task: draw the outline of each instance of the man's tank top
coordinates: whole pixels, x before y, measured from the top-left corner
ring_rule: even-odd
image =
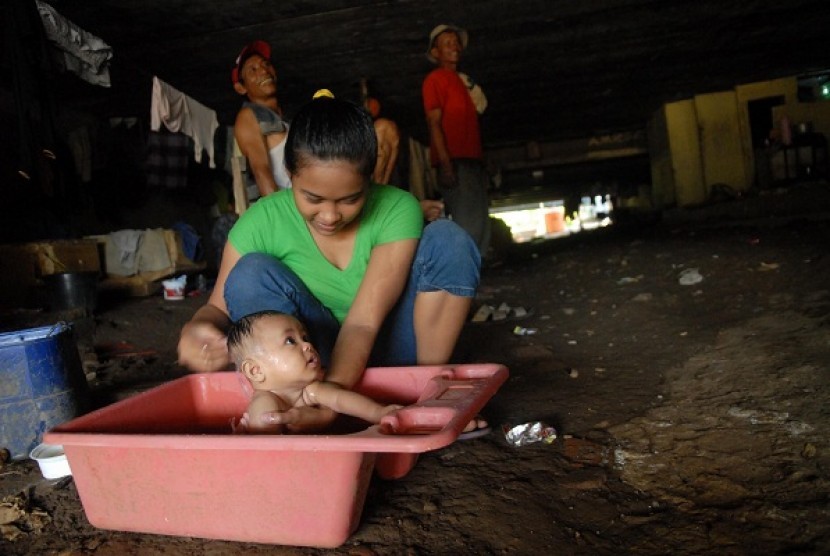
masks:
[[[283,120],[281,116],[269,108],[260,104],[253,103],[245,101],[242,106],[252,109],[259,125],[261,132],[264,136],[288,131],[288,124]],[[277,145],[269,149],[268,154],[272,172],[277,186],[281,189],[286,189],[291,187],[291,183],[290,178],[285,167],[285,139]]]

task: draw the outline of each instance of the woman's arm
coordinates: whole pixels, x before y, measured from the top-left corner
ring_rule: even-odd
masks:
[[[385,318],[400,296],[408,278],[418,241],[414,239],[407,239],[380,245],[373,248],[367,269],[354,301],[342,325],[336,341],[332,356],[332,362],[326,380],[350,389],[360,378],[367,365],[378,332]]]
[[[224,287],[228,274],[240,257],[239,252],[227,241],[223,254],[215,286],[207,303],[198,310],[182,329],[178,346],[179,364],[195,372],[210,372],[226,369],[230,361],[227,346],[225,332],[230,324],[230,320],[224,297]]]

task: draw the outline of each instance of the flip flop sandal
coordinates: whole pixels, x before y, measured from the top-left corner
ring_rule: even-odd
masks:
[[[520,306],[518,307],[512,307],[505,303],[503,303],[496,307],[486,304],[481,305],[471,318],[470,322],[476,324],[485,324],[509,322],[526,318],[532,315],[533,311]]]
[[[458,436],[458,440],[464,441],[466,440],[470,440],[484,436],[490,433],[492,429],[490,425],[484,427],[478,428],[467,432],[463,432]]]

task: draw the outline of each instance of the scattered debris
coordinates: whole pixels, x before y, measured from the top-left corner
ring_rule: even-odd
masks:
[[[502,428],[507,442],[513,446],[518,447],[533,443],[542,442],[549,444],[553,443],[557,437],[557,433],[555,428],[540,421],[536,421],[513,426],[505,425]]]
[[[574,437],[567,435],[563,439],[563,454],[571,463],[574,467],[582,467],[586,465],[591,465],[596,466],[610,464],[609,448],[600,444],[586,439]]]
[[[4,540],[13,542],[30,533],[38,534],[51,522],[51,518],[47,512],[40,508],[31,506],[23,495],[5,496],[0,502],[0,533]]]
[[[485,304],[480,306],[471,319],[472,323],[491,322],[500,322],[527,317],[531,314],[526,308],[519,306],[513,307],[503,301],[500,305],[496,306]]]
[[[623,285],[640,282],[639,281],[645,276],[641,274],[640,275],[633,277],[626,277],[620,278],[617,282],[618,285]]]
[[[482,304],[473,316],[471,321],[475,323],[487,321],[491,316],[494,310],[492,306],[486,304]]]
[[[689,268],[682,271],[679,276],[678,279],[679,284],[685,286],[694,285],[699,283],[703,280],[703,276],[699,272],[698,268]]]
[[[95,351],[99,359],[103,360],[117,358],[154,358],[158,356],[158,351],[151,349],[140,349],[128,342],[124,341],[114,342],[116,343],[95,345]]]
[[[510,306],[503,302],[499,307],[494,310],[492,314],[492,321],[501,321],[506,319],[510,313]]]
[[[537,328],[527,328],[519,326],[516,326],[513,331],[513,334],[519,336],[524,336],[533,335],[539,332]]]
[[[763,272],[764,271],[769,271],[778,269],[780,265],[777,263],[768,263],[761,261],[760,265],[758,270]]]

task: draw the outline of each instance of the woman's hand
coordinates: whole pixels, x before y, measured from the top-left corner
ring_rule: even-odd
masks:
[[[437,200],[426,200],[426,199],[419,202],[426,221],[431,222],[439,218],[443,212],[444,208],[444,203]]]
[[[307,434],[319,432],[329,428],[337,416],[337,413],[330,409],[323,407],[303,407],[299,408],[292,408],[286,411],[274,412],[267,412],[260,415],[260,422],[262,426],[284,425],[290,433],[303,433]]]
[[[188,322],[183,326],[178,345],[178,363],[194,372],[210,372],[223,370],[229,367],[230,362],[227,344],[227,339],[223,332],[209,322],[196,320]]]
[[[246,411],[238,421],[236,418],[231,418],[230,423],[233,434],[283,434],[285,426],[281,424],[266,424],[258,420],[259,426],[252,426],[251,421],[251,415]]]

